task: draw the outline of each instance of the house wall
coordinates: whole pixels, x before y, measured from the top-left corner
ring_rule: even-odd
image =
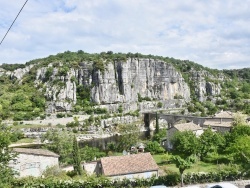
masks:
[[[13,169],[19,173],[19,177],[32,176],[37,177],[41,176],[44,170],[46,170],[47,167],[58,166],[58,157],[46,156],[39,155],[25,154],[20,153],[15,160],[10,163],[10,165]]]
[[[173,127],[167,130],[167,140],[166,149],[169,149],[167,150],[172,149],[173,149],[173,144],[172,146],[171,140],[174,135],[178,130],[175,128]]]
[[[224,126],[220,126],[208,125],[203,125],[203,128],[209,128],[210,127],[218,132],[225,133],[225,132],[229,132],[231,128],[231,127]]]
[[[129,179],[144,178],[144,179],[154,177],[152,176],[158,177],[158,172],[156,169],[155,171],[151,171],[138,173],[129,174],[114,176],[110,176],[111,179],[126,179],[124,178]]]
[[[85,163],[83,166],[83,167],[87,174],[91,175],[93,174],[97,174],[97,175],[101,173],[101,163],[99,161],[95,161],[93,162]]]

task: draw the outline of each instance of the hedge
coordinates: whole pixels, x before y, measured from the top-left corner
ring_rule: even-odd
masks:
[[[30,177],[26,178],[16,179],[12,182],[11,187],[19,188],[23,187],[28,188],[26,187],[33,188],[103,188],[101,187],[110,188],[114,188],[145,187],[149,187],[153,185],[159,185],[174,186],[180,184],[180,175],[177,173],[172,173],[165,176],[161,176],[157,178],[153,177],[148,179],[139,179],[133,180],[125,179],[121,181],[117,180],[111,180],[104,177],[98,177],[94,178],[92,177],[87,180],[72,180],[74,179],[66,180],[62,180],[54,178],[38,178]],[[241,179],[246,179],[250,178],[250,173],[244,173],[237,171],[218,171],[220,172],[200,173],[189,173],[185,174],[184,179],[184,184],[196,184],[216,182],[225,181],[233,181]]]

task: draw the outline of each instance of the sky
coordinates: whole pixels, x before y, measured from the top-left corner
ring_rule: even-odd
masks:
[[[75,51],[82,50],[88,53],[97,53],[110,51],[126,53],[130,52],[134,53],[138,52],[146,55],[149,54],[185,60],[189,60],[210,68],[223,69],[227,69],[250,68],[250,0],[146,0],[29,0],[8,34],[0,46],[0,64],[5,63],[24,63],[31,60],[45,57],[66,51]],[[0,0],[0,39],[2,39],[21,8],[26,0]]]

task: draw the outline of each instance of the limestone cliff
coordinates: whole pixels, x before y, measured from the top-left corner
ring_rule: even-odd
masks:
[[[225,78],[226,77],[222,74],[217,75],[215,76],[206,71],[202,70],[204,71],[191,71],[191,80],[193,81],[195,93],[199,101],[203,102],[207,100],[207,97],[215,97],[215,96],[220,94],[221,92],[221,85],[217,82],[219,81],[223,81]],[[212,80],[216,80],[216,82],[214,81]]]
[[[58,76],[58,68],[63,65],[61,63],[59,67],[52,67],[52,63],[47,67],[43,67],[37,70],[36,79],[36,84],[43,83],[46,89],[45,94],[48,101],[48,112],[63,110],[72,110],[72,105],[76,103],[76,84],[83,85],[91,88],[91,100],[97,104],[101,105],[111,111],[116,111],[120,104],[125,111],[136,110],[142,108],[144,110],[156,108],[157,102],[161,101],[163,105],[163,108],[174,107],[174,101],[177,96],[185,101],[190,101],[190,91],[188,86],[185,82],[180,73],[176,71],[172,65],[159,60],[129,58],[127,61],[122,61],[106,62],[104,71],[99,70],[94,68],[92,64],[88,62],[82,62],[78,68],[72,68],[63,76]],[[53,72],[48,80],[46,80],[46,71],[51,67],[53,68]],[[138,105],[138,98],[146,98],[152,101],[145,102]],[[59,82],[65,84],[55,84]]]

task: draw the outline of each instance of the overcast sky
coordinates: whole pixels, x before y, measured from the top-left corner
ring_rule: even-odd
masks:
[[[128,53],[127,52],[157,55],[179,59],[187,59],[211,68],[224,69],[229,69],[250,67],[250,0],[131,0],[29,0],[7,36],[0,47],[0,64],[5,63],[24,63],[33,59],[45,57],[69,50],[74,51],[82,50],[89,53],[98,53],[104,51],[108,51]],[[0,0],[0,38],[2,39],[14,19],[26,0]]]

